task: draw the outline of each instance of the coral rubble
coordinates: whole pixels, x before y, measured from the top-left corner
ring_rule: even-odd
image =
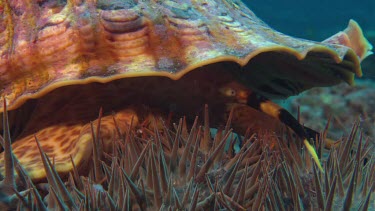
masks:
[[[329,118],[331,117],[331,121],[328,133],[330,137],[337,139],[344,135],[345,136],[349,135],[350,130],[347,130],[352,127],[353,123],[358,122],[360,125],[364,134],[374,141],[375,133],[375,83],[371,80],[358,80],[355,86],[350,86],[343,84],[329,88],[315,88],[304,93],[296,97],[291,98],[288,103],[288,109],[293,113],[297,113],[298,108],[300,105],[300,121],[312,128],[320,130],[323,130]]]

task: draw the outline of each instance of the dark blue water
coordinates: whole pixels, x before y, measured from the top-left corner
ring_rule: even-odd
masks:
[[[286,34],[308,39],[313,40],[320,41],[346,28],[347,24],[350,19],[354,19],[359,23],[363,30],[365,35],[375,47],[375,0],[316,0],[312,1],[290,0],[243,0],[251,9],[259,17],[273,28]],[[364,77],[370,78],[375,80],[375,55],[372,55],[363,61],[362,65],[364,74]]]
[[[363,0],[359,1],[351,0],[333,0],[329,1],[325,0],[306,1],[296,0],[245,0],[245,2],[256,14],[273,27],[288,34],[294,35],[311,39],[321,40],[342,29],[345,27],[349,19],[354,19],[360,24],[365,31],[370,31],[375,30],[375,0]],[[361,4],[355,3],[357,2],[361,2]]]

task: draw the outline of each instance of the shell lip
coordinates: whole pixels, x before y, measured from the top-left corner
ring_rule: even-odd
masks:
[[[83,79],[79,79],[55,82],[44,87],[37,92],[20,96],[19,98],[9,105],[7,107],[8,110],[12,110],[16,109],[30,99],[36,99],[58,88],[71,85],[82,85],[96,82],[101,83],[107,83],[115,80],[134,77],[167,77],[173,80],[178,80],[185,75],[194,70],[200,67],[211,64],[221,62],[233,62],[243,66],[249,63],[250,60],[263,53],[274,52],[278,52],[285,53],[289,55],[292,55],[300,61],[301,61],[308,57],[308,54],[314,52],[321,53],[333,60],[337,65],[346,60],[353,63],[354,65],[353,69],[347,71],[354,73],[352,77],[342,80],[351,85],[354,85],[354,74],[361,78],[362,72],[359,59],[355,52],[351,48],[347,48],[346,52],[342,57],[335,51],[323,45],[316,45],[302,52],[283,46],[277,45],[275,46],[264,47],[252,52],[244,57],[226,56],[219,56],[211,59],[207,59],[203,61],[194,63],[179,72],[158,71],[140,72],[128,72],[125,74],[114,75],[109,77],[97,76],[93,76]],[[1,106],[0,112],[4,112]]]

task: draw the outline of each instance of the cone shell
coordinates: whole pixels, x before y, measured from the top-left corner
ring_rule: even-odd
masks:
[[[244,67],[242,78],[244,83],[267,96],[276,97],[286,97],[315,86],[327,86],[345,81],[352,84],[354,74],[361,75],[359,61],[369,54],[371,47],[364,37],[358,25],[352,20],[347,29],[321,43],[308,41],[287,36],[272,29],[255,16],[241,1],[222,0],[194,1],[181,0],[151,1],[134,1],[130,0],[114,1],[68,0],[65,4],[58,1],[16,1],[0,1],[0,95],[6,97],[9,110],[17,108],[28,99],[37,98],[56,88],[73,84],[84,84],[96,81],[104,83],[121,78],[147,76],[164,76],[177,80],[185,74],[199,67],[220,62],[236,63]]]

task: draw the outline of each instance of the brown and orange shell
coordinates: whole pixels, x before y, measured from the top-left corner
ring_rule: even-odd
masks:
[[[273,30],[258,18],[239,0],[207,0],[203,1],[171,0],[156,1],[152,0],[138,1],[127,0],[119,1],[69,0],[65,3],[58,1],[44,1],[2,0],[0,4],[0,95],[7,100],[9,110],[15,109],[29,99],[37,98],[59,87],[74,84],[84,84],[92,82],[107,82],[121,78],[147,76],[163,76],[177,80],[187,73],[202,66],[220,62],[230,62],[237,63],[239,68],[243,68],[241,79],[247,86],[267,96],[285,98],[315,86],[328,86],[342,82],[353,83],[354,75],[361,76],[360,61],[370,53],[371,46],[363,36],[360,27],[352,20],[347,29],[322,42],[315,42],[291,37]],[[4,111],[1,102],[0,112]]]

